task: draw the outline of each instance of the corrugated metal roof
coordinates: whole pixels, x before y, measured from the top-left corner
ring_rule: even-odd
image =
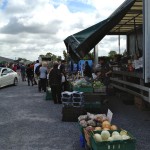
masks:
[[[119,35],[128,34],[134,30],[136,28],[141,28],[143,23],[143,16],[142,12],[143,8],[143,1],[141,0],[126,0],[125,2],[105,20],[75,34],[68,37],[64,40],[65,46],[66,44],[67,49],[71,56],[75,61],[77,61],[81,59],[87,54],[91,51],[91,49],[95,47],[95,45],[99,43],[103,38],[106,35]]]
[[[137,28],[142,28],[143,20],[143,12],[142,14],[143,6],[143,1],[141,0],[136,0],[133,5],[128,11],[125,15],[120,21],[120,22],[111,29],[108,34],[111,35],[118,35],[118,34],[122,35],[126,35],[135,30],[135,26]]]

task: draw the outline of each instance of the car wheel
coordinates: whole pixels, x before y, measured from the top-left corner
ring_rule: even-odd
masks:
[[[15,86],[18,85],[18,79],[16,77],[14,80],[14,84]]]

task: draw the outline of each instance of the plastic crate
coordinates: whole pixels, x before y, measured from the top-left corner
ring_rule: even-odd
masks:
[[[86,102],[90,102],[99,101],[102,102],[105,98],[106,100],[106,94],[104,93],[94,93],[86,92],[88,93],[84,93],[84,101]]]
[[[93,102],[86,102],[84,103],[84,107],[87,112],[94,113],[100,113],[101,111],[101,106],[102,106],[101,102],[97,101]]]
[[[109,141],[96,142],[91,134],[91,137],[90,135],[91,146],[92,150],[135,150],[136,148],[135,143],[136,145],[136,141],[134,137],[128,132],[128,134],[131,138],[132,139],[125,140]],[[97,132],[93,132],[96,133],[101,133],[101,131]]]
[[[72,98],[62,97],[61,98],[61,99],[63,106],[72,106]]]
[[[62,121],[73,122],[77,122],[78,121],[78,117],[81,115],[82,115],[86,114],[86,110],[85,112],[84,108],[80,107],[66,106],[62,108]]]
[[[84,92],[93,92],[93,87],[73,87],[74,92],[75,91]]]
[[[103,87],[95,88],[97,87],[93,88],[93,92],[98,93],[106,93],[106,87],[105,86]]]

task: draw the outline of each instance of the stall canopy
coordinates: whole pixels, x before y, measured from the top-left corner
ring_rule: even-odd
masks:
[[[64,40],[67,50],[74,61],[77,61],[81,59],[86,55],[102,40],[105,35],[125,35],[134,30],[135,26],[137,27],[141,27],[142,25],[142,0],[126,0],[119,8],[110,15],[107,19],[100,22],[86,29],[72,35],[68,37]]]

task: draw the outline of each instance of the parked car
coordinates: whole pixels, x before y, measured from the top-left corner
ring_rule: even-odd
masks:
[[[12,85],[17,85],[18,83],[18,74],[16,72],[9,68],[1,67],[0,68],[0,88],[5,86]]]

